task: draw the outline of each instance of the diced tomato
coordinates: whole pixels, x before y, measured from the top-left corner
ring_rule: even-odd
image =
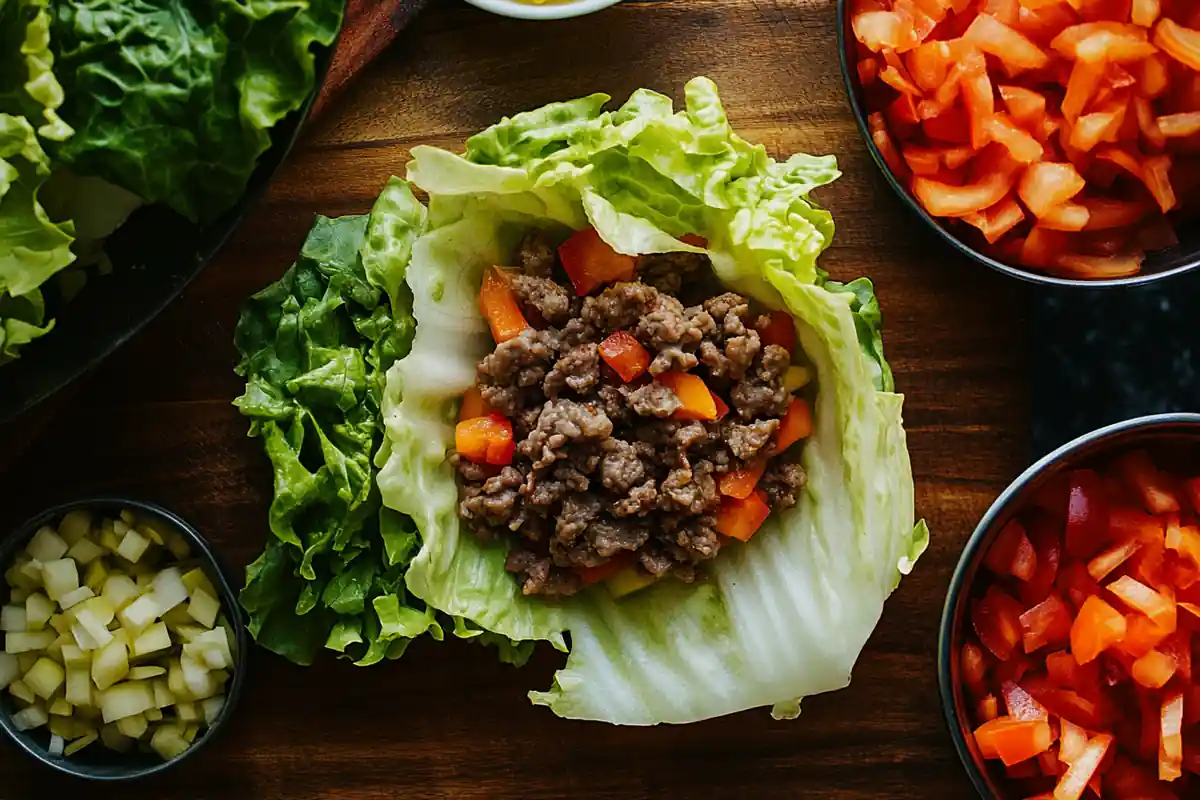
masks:
[[[985,555],[984,564],[996,574],[1004,576],[1013,575],[1025,580],[1031,579],[1036,568],[1036,554],[1024,528],[1018,520],[1011,520],[999,533]],[[1017,571],[1021,571],[1023,576],[1017,575]]]
[[[1019,618],[1022,629],[1022,640],[1025,653],[1031,653],[1044,646],[1066,643],[1069,639],[1072,626],[1072,618],[1070,609],[1058,596],[1052,594],[1044,601],[1024,612]]]
[[[1126,620],[1116,609],[1097,596],[1087,598],[1073,623],[1070,634],[1071,650],[1078,663],[1085,664],[1093,660],[1107,648],[1118,643],[1124,638],[1126,631]]]
[[[1158,646],[1158,650],[1169,656],[1173,661],[1181,678],[1189,682],[1193,679],[1191,656],[1191,631],[1180,629],[1169,636]]]
[[[1068,499],[1065,532],[1066,551],[1076,558],[1087,558],[1102,548],[1108,539],[1109,513],[1108,504],[1101,479],[1095,471],[1088,469],[1079,469],[1068,474]]]
[[[649,352],[627,331],[617,331],[607,337],[598,347],[600,356],[621,378],[624,382],[629,383],[644,374],[648,368],[651,360]]]
[[[1027,534],[1034,548],[1037,566],[1033,576],[1028,580],[1019,584],[1017,589],[1020,600],[1027,607],[1032,607],[1048,597],[1054,586],[1061,558],[1061,546],[1059,534],[1053,527],[1053,523],[1042,515],[1035,515],[1030,518]]]
[[[765,494],[760,490],[756,490],[743,499],[726,496],[723,500],[717,513],[715,528],[722,535],[745,542],[753,536],[770,515],[770,508]]]
[[[1008,660],[1021,640],[1021,630],[1020,617],[1024,610],[1018,601],[994,584],[983,597],[974,603],[972,609],[972,623],[981,643],[995,656],[1002,661]]]
[[[999,758],[1005,765],[1010,766],[1032,758],[1048,749],[1053,742],[1053,733],[1046,719],[1021,720],[1005,715],[985,723],[975,730],[974,737],[983,755],[988,758]]]
[[[559,258],[578,295],[585,296],[606,283],[632,280],[635,273],[635,259],[631,256],[618,253],[604,240],[594,228],[587,228],[573,233],[558,249]]]
[[[1152,689],[1158,689],[1165,685],[1175,673],[1176,669],[1175,660],[1157,650],[1152,649],[1134,662],[1131,672],[1133,679],[1141,686]]]
[[[1111,279],[1135,275],[1140,271],[1144,258],[1141,254],[1120,257],[1110,256],[1094,256],[1066,253],[1057,257],[1054,262],[1058,271],[1071,276],[1087,279]]]
[[[756,327],[762,346],[775,345],[782,347],[790,353],[794,351],[796,343],[796,334],[795,323],[791,315],[783,311],[771,311],[765,323]]]
[[[1134,450],[1122,456],[1114,465],[1117,472],[1126,484],[1138,494],[1148,512],[1152,514],[1170,514],[1179,512],[1181,507],[1175,492],[1150,458],[1149,454],[1143,450]]]
[[[746,463],[740,468],[732,470],[721,475],[718,485],[721,494],[738,499],[745,499],[753,492],[765,470],[766,462],[763,458]]]
[[[954,186],[919,176],[913,180],[912,191],[929,213],[935,216],[961,216],[982,211],[1002,201],[1012,187],[1014,180],[1011,170],[999,170],[983,177],[978,182],[962,186]]]
[[[1085,182],[1073,165],[1048,162],[1042,162],[1028,166],[1024,172],[1018,186],[1018,192],[1025,205],[1037,216],[1042,217],[1053,207],[1069,201],[1085,187]]]
[[[710,392],[716,409],[716,419],[720,420],[727,416],[730,410],[728,406],[720,396],[714,392]]]
[[[1073,690],[1052,687],[1044,679],[1040,681],[1028,679],[1021,684],[1052,716],[1067,719],[1085,728],[1094,729],[1102,725],[1101,714],[1097,704]]]
[[[700,235],[691,233],[680,236],[680,241],[691,246],[706,249],[709,245],[708,239]]]
[[[1077,61],[1073,67],[1066,88],[1066,93],[1061,106],[1061,110],[1065,119],[1073,125],[1095,94],[1104,76],[1103,66],[1083,61]]]
[[[795,443],[804,439],[811,435],[813,428],[812,410],[803,398],[793,396],[789,401],[787,409],[776,434],[775,447],[777,452],[782,452]]]
[[[967,641],[962,648],[960,659],[960,669],[963,681],[967,688],[977,695],[981,695],[985,690],[985,684],[987,668],[986,656],[980,646],[971,641]]]
[[[1020,32],[989,14],[981,13],[974,20],[963,36],[964,40],[973,44],[984,52],[997,58],[1014,71],[1042,68],[1049,63],[1049,56]]]
[[[1134,95],[1132,101],[1140,134],[1145,140],[1148,146],[1156,150],[1162,150],[1166,145],[1167,135],[1155,114],[1151,101],[1142,95]]]
[[[1184,27],[1169,19],[1160,20],[1154,30],[1153,42],[1172,58],[1193,70],[1200,71],[1200,31],[1195,30]]]

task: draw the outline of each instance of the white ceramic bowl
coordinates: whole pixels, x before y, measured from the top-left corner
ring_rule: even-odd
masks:
[[[503,16],[522,19],[543,20],[562,19],[580,16],[592,13],[616,4],[621,0],[566,0],[554,1],[538,4],[516,0],[466,0],[470,4],[487,11]]]

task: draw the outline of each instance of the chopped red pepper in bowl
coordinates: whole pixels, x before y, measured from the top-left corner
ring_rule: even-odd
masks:
[[[1191,798],[1200,784],[1200,673],[1193,673],[1193,649],[1200,646],[1200,498],[1200,415],[1176,414],[1141,418],[1101,429],[1060,448],[1027,470],[993,505],[968,542],[951,585],[942,621],[938,675],[947,719],[959,754],[979,792],[988,797],[1112,800]]]

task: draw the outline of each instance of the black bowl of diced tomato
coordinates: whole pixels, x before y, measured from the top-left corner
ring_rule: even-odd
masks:
[[[1200,793],[1200,662],[1195,662],[1200,641],[1200,414],[1169,414],[1138,418],[1099,429],[1061,447],[1026,470],[993,504],[967,543],[953,577],[942,617],[939,646],[939,683],[947,723],[959,755],[981,797],[987,798],[1081,798],[1170,800]]]
[[[853,112],[871,155],[896,193],[944,240],[969,258],[1013,277],[1040,284],[1102,286],[1142,284],[1200,267],[1200,226],[1192,223],[1200,206],[1200,4],[1192,0],[839,0],[839,42],[843,74]]]

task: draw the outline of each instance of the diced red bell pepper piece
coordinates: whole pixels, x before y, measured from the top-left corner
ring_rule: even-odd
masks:
[[[995,656],[1003,662],[1008,660],[1021,640],[1020,616],[1024,610],[1017,600],[994,584],[987,591],[984,597],[975,602],[972,609],[972,623],[981,643]]]
[[[497,465],[505,465],[511,463],[515,449],[512,426],[510,421],[498,413],[494,413],[488,416],[465,420],[457,424],[455,432],[455,449],[461,455],[474,463]]]
[[[558,249],[559,258],[578,295],[585,296],[606,283],[633,280],[637,263],[633,256],[618,253],[604,240],[594,228],[587,228],[574,232]]]
[[[1065,538],[1066,551],[1073,557],[1086,558],[1097,552],[1107,542],[1109,517],[1108,502],[1099,475],[1092,470],[1080,469],[1070,473],[1068,477],[1069,483]]]
[[[811,435],[813,428],[813,421],[811,408],[803,398],[793,396],[789,401],[785,414],[776,433],[775,446],[777,452],[782,452],[797,442],[807,438]]]
[[[1146,203],[1141,201],[1126,201],[1110,198],[1083,198],[1078,201],[1090,211],[1086,230],[1101,230],[1130,227],[1140,222],[1150,213],[1150,209]]]
[[[1010,766],[1035,757],[1049,748],[1053,742],[1053,734],[1047,719],[1019,720],[1005,715],[985,723],[975,730],[974,736],[982,754],[988,758],[999,758],[1005,765]]]
[[[766,463],[765,459],[758,459],[747,463],[737,469],[731,470],[721,475],[718,485],[721,494],[738,499],[744,499],[751,495],[765,470]]]
[[[984,564],[994,573],[1001,576],[1015,576],[1023,580],[1029,580],[1036,569],[1036,554],[1024,528],[1019,521],[1014,519],[1008,522],[993,541],[984,557]]]
[[[775,345],[782,347],[791,353],[795,350],[796,342],[796,334],[795,323],[791,315],[786,312],[777,310],[770,313],[765,324],[756,327],[762,346]]]
[[[1113,607],[1097,596],[1087,598],[1073,623],[1070,634],[1071,650],[1078,663],[1085,664],[1093,660],[1106,649],[1118,643],[1124,638],[1126,631],[1126,622],[1124,617]]]
[[[765,493],[760,490],[756,490],[745,498],[724,497],[716,517],[716,530],[723,535],[744,542],[749,540],[754,535],[769,516],[770,510]]]
[[[600,355],[609,366],[627,383],[635,380],[645,373],[651,361],[650,353],[627,331],[617,331],[608,336],[598,347]]]
[[[1052,594],[1044,601],[1024,612],[1019,618],[1022,629],[1022,641],[1025,652],[1030,653],[1044,646],[1062,644],[1069,641],[1072,625],[1071,609],[1056,595]]]
[[[494,340],[499,343],[505,342],[518,336],[530,326],[521,310],[515,295],[501,271],[497,267],[486,270],[481,286],[479,301],[482,314],[490,326]]]
[[[957,145],[964,145],[971,141],[971,131],[970,122],[964,110],[956,106],[942,109],[932,115],[927,116],[922,114],[922,130],[931,141]]]
[[[1006,148],[1010,156],[1016,161],[1023,164],[1033,163],[1044,157],[1044,148],[1034,136],[1019,127],[1005,113],[995,113],[984,123],[989,140],[997,143]]]

